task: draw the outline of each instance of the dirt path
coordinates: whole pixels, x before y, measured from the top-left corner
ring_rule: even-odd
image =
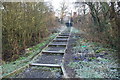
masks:
[[[64,57],[64,64],[63,62],[66,72],[70,78],[74,78],[75,77],[75,73],[73,69],[67,66],[71,60],[72,62],[73,60],[74,51],[73,53],[73,47],[76,41],[78,40],[77,35],[78,34],[71,33],[70,40],[69,41],[68,48]],[[79,37],[79,36],[78,35],[78,37]],[[76,38],[73,38],[74,37]]]
[[[110,50],[112,49],[105,49],[99,45],[92,44],[82,37],[82,33],[80,33],[70,32],[70,29],[66,29],[65,31],[61,32],[58,36],[54,38],[52,42],[49,43],[42,51],[32,62],[29,67],[23,70],[22,71],[22,72],[10,76],[10,78],[81,78],[82,75],[82,78],[105,78],[103,77],[107,78],[112,76],[113,77],[119,77],[117,73],[115,72],[118,69],[116,64],[112,64],[114,63],[114,61],[110,61],[109,58],[111,59],[113,58],[108,55],[115,54]],[[92,70],[95,73],[91,73]],[[95,53],[93,54],[90,53]],[[72,63],[71,65],[69,64]],[[69,32],[69,36],[68,34]],[[111,68],[112,67],[114,68]]]

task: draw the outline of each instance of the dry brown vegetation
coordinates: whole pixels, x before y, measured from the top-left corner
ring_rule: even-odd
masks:
[[[105,44],[109,44],[111,47],[117,49],[118,51],[120,47],[119,43],[120,45],[120,34],[119,36],[120,31],[119,27],[120,23],[120,18],[119,11],[118,7],[120,7],[119,2],[115,3],[116,2],[105,3],[107,2],[99,2],[93,3],[89,2],[91,3],[83,3],[81,4],[88,5],[89,9],[90,9],[90,13],[89,13],[82,15],[77,15],[79,16],[74,19],[75,22],[73,23],[76,23],[75,26],[76,27],[79,29],[80,29],[86,32],[86,38],[92,41],[100,42],[101,43]],[[115,7],[118,6],[117,8]]]
[[[22,52],[23,51],[27,48],[43,41],[45,37],[48,37],[52,32],[48,30],[55,27],[58,25],[56,25],[54,13],[51,6],[46,4],[42,2],[36,3],[38,2],[5,2],[1,4],[5,7],[4,8],[2,11],[2,37],[3,53],[2,51],[3,60],[13,60],[17,59]]]

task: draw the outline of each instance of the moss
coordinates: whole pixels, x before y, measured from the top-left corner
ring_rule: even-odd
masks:
[[[29,48],[29,50],[33,50],[33,48]]]
[[[100,53],[100,52],[108,50],[109,49],[103,48],[101,48],[99,49],[94,52],[99,53]]]
[[[94,60],[98,59],[95,57],[90,57],[89,59]]]

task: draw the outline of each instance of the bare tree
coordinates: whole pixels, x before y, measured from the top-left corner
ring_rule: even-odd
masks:
[[[60,3],[60,9],[57,11],[61,12],[59,13],[60,15],[61,23],[63,23],[63,19],[66,14],[68,11],[67,12],[68,7],[65,1],[64,1]]]

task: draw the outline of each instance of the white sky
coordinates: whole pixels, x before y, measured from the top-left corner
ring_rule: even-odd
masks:
[[[55,11],[60,8],[60,3],[64,1],[66,2],[66,3],[69,8],[68,9],[68,10],[70,13],[72,9],[72,12],[75,12],[75,10],[72,3],[73,2],[77,1],[75,0],[43,0],[46,2],[51,2],[53,6]]]

